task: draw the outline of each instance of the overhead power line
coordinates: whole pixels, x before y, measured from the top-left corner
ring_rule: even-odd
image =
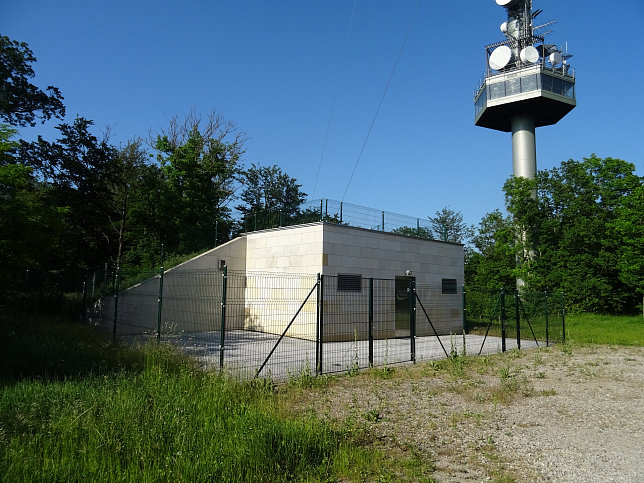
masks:
[[[416,8],[398,54],[384,90],[379,103],[372,120],[369,129],[362,145],[362,147],[357,158],[342,198],[342,202],[344,200],[360,160],[362,156],[381,107],[400,59],[420,8],[422,0],[419,0]]]
[[[315,197],[316,190],[322,163],[325,153],[331,123],[335,107],[340,85],[340,74],[339,76],[340,67],[336,71],[336,85],[332,100],[331,108],[329,114],[324,137],[322,150],[318,165],[313,192],[311,198]],[[354,4],[344,44],[343,53],[341,57],[342,61],[339,63],[342,65],[347,53],[350,35],[357,7],[357,0],[354,0]]]

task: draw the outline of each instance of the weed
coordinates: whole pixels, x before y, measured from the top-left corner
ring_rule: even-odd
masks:
[[[376,423],[380,421],[382,418],[382,416],[378,410],[374,409],[364,412],[363,414],[363,418],[368,421],[372,423]]]
[[[553,389],[546,389],[548,390],[543,390],[539,393],[543,396],[553,396],[557,394],[557,392]]]

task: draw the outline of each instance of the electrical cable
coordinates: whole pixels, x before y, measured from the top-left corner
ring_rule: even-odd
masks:
[[[314,198],[316,191],[321,168],[326,149],[330,127],[336,103],[340,85],[340,77],[338,73],[336,76],[336,85],[332,100],[332,103],[327,123],[324,137],[322,150],[319,162],[312,195],[311,198]],[[354,4],[348,28],[345,39],[342,57],[341,65],[346,57],[350,35],[357,7],[357,0],[354,0]]]
[[[400,59],[416,18],[422,2],[422,0],[419,0],[417,6],[402,44],[396,59],[390,75],[377,108],[359,154],[357,158],[352,172],[341,200],[343,202],[345,198],[351,182],[355,173],[360,160],[362,156],[369,138],[379,112],[383,102]]]

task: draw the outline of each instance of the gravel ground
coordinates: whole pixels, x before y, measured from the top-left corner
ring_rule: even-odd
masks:
[[[300,411],[314,411],[322,417],[344,424],[353,421],[367,431],[373,439],[393,453],[412,448],[433,463],[435,470],[431,477],[440,482],[484,481],[644,482],[644,348],[601,346],[562,346],[545,349],[530,349],[483,357],[464,358],[399,367],[392,371],[375,370],[353,377],[334,378],[327,386],[308,391],[301,400]]]

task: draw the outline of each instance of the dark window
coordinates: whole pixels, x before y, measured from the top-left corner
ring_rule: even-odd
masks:
[[[357,292],[361,292],[362,284],[362,276],[359,274],[338,274],[337,281],[337,291]]]
[[[457,280],[455,279],[442,279],[442,294],[457,294]]]

